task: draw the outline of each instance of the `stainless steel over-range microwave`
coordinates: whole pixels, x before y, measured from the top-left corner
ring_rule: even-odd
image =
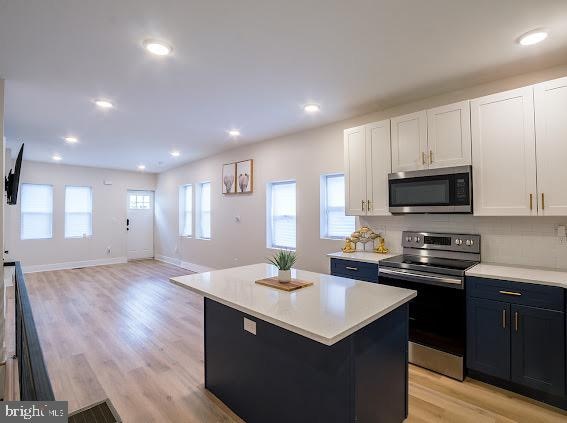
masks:
[[[414,171],[391,173],[388,178],[389,190],[389,211],[394,214],[425,213],[473,213],[472,176],[472,166],[464,166],[430,169]]]

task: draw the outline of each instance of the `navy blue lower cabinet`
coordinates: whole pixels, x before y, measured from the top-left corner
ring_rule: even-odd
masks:
[[[331,258],[331,275],[336,276],[344,277],[357,280],[378,283],[378,264],[341,259]]]
[[[565,302],[565,289],[541,285],[475,277],[466,279],[467,313],[467,370],[470,377],[508,389],[567,410],[567,344]]]
[[[509,303],[491,300],[475,298],[469,298],[467,302],[468,313],[467,324],[467,367],[489,375],[505,379],[510,377],[511,362],[510,355],[510,323],[511,307]]]
[[[565,319],[564,313],[532,307],[517,305],[512,305],[511,311],[512,325],[512,381],[519,384],[552,394],[559,395],[565,394]]]

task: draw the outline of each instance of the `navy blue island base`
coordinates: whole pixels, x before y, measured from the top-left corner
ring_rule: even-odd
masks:
[[[205,297],[205,387],[248,423],[312,423],[317,422],[400,423],[408,416],[408,307],[406,303],[336,343],[328,346],[209,299]],[[243,318],[256,322],[256,335],[244,330]]]

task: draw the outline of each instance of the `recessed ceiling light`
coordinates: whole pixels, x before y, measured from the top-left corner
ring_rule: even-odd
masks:
[[[55,153],[52,157],[53,160],[56,161],[61,161],[62,159],[62,157],[60,155],[56,154]]]
[[[233,130],[229,130],[228,133],[231,137],[237,137],[241,135],[240,131],[235,129],[231,129]]]
[[[78,141],[78,139],[76,137],[72,136],[66,136],[68,137],[64,137],[64,140],[68,143],[77,143]]]
[[[534,45],[540,43],[548,37],[548,31],[541,29],[537,29],[539,30],[534,30],[524,34],[519,38],[519,44],[526,46]]]
[[[143,42],[143,44],[146,50],[155,55],[162,56],[169,55],[172,51],[172,47],[165,42],[151,39],[148,39]]]
[[[174,157],[178,157],[180,156],[180,152],[176,150],[174,150],[170,152],[170,155]]]
[[[308,113],[316,113],[320,111],[320,106],[317,104],[312,103],[310,104],[306,104],[304,107],[304,111]]]
[[[141,164],[137,166],[138,170],[145,170],[146,166],[142,164]]]
[[[95,100],[95,104],[99,107],[105,109],[109,109],[114,107],[113,103],[110,102],[110,101],[102,99],[97,99],[99,100]]]

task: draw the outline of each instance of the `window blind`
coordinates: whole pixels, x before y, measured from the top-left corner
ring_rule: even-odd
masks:
[[[211,235],[211,189],[210,182],[200,183],[199,211],[199,235],[201,238],[210,239]]]
[[[91,187],[67,186],[65,190],[65,238],[71,238],[92,236],[92,191]]]
[[[186,236],[192,236],[192,216],[193,212],[192,207],[193,194],[192,185],[185,185],[182,189],[182,201],[180,202],[181,206],[182,226],[181,235]]]
[[[280,182],[272,183],[270,189],[270,201],[269,218],[270,222],[269,227],[270,232],[269,243],[271,247],[277,248],[296,249],[296,181],[288,181],[286,182]]]
[[[26,184],[22,184],[20,197],[21,199],[21,240],[32,239],[45,239],[52,238],[53,195],[53,187],[50,185]]]
[[[344,175],[339,174],[337,175],[327,175],[325,178],[325,198],[323,216],[325,220],[325,225],[326,231],[325,236],[331,238],[343,238],[349,236],[355,229],[355,216],[345,216],[345,184]]]

